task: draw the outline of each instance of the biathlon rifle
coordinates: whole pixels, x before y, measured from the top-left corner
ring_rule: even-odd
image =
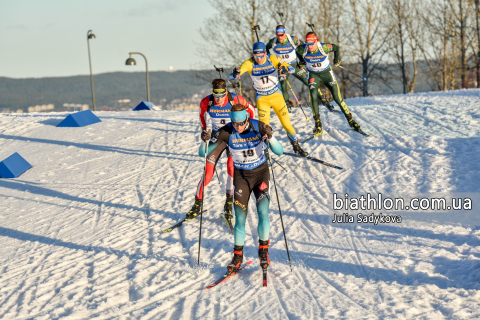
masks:
[[[311,28],[312,32],[314,32],[316,35],[316,32],[314,28],[315,28],[315,25],[313,24],[309,24],[307,21],[306,24],[309,25],[307,26]]]
[[[256,36],[257,40],[257,42],[260,42],[257,30],[261,30],[260,29],[259,25],[256,25],[252,27],[252,30],[255,31]]]
[[[359,75],[344,67],[340,65],[341,66],[337,66],[347,71],[364,80],[365,82],[367,79]],[[309,24],[307,21],[306,23],[316,35],[316,32],[314,28],[315,27],[314,24]]]
[[[214,65],[215,69],[219,74],[220,79],[224,79],[222,78],[222,74],[220,73],[224,72],[224,69],[223,68],[219,68]]]
[[[277,10],[278,15],[281,17],[281,21],[284,26],[285,26],[284,17],[284,16],[283,12],[278,12]]]

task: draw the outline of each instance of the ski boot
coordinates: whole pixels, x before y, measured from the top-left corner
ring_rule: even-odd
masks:
[[[320,115],[318,114],[314,116],[315,123],[315,127],[313,131],[313,136],[315,137],[319,136],[323,133],[322,128],[322,124],[320,119]]]
[[[294,153],[298,153],[299,155],[303,157],[307,157],[308,155],[308,153],[306,152],[300,147],[298,139],[295,141],[290,140],[291,143],[294,151]]]
[[[335,108],[326,100],[325,101],[325,106],[330,110],[328,111],[335,112]]]
[[[186,216],[186,220],[190,220],[195,218],[199,213],[200,215],[201,208],[203,201],[202,199],[195,199],[195,202],[191,209],[187,214]]]
[[[224,218],[229,226],[231,225],[231,223],[233,216],[232,211],[233,199],[233,195],[231,195],[227,193],[226,195],[226,199],[224,207]]]
[[[243,246],[239,246],[235,245],[233,250],[234,256],[232,260],[228,266],[227,265],[228,273],[236,272],[241,265],[243,261]]]
[[[319,94],[318,98],[319,102],[320,103],[325,106],[330,110],[328,111],[334,112],[335,110],[335,109],[329,102],[326,97],[324,93],[319,90]]]
[[[291,102],[293,101],[288,100],[287,102],[286,100],[286,105],[289,113],[291,113],[294,107],[293,103]]]
[[[354,121],[351,112],[349,117],[347,117],[348,122],[350,126],[353,130],[358,131],[360,130],[360,125],[359,125]]]
[[[259,249],[258,253],[260,262],[260,265],[262,269],[267,269],[270,264],[269,255],[268,251],[270,240],[259,240]]]

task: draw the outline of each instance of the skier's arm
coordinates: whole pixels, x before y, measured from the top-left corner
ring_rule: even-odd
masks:
[[[276,56],[270,55],[270,60],[274,66],[278,69],[283,66],[283,67],[287,68],[288,72],[290,73],[294,73],[295,71],[295,69],[278,57]]]
[[[246,72],[248,72],[250,75],[253,69],[253,63],[252,59],[247,59],[249,60],[244,61],[241,66],[240,69],[240,73],[239,77]]]
[[[254,119],[255,115],[255,110],[252,104],[249,103],[244,97],[237,95],[234,100],[235,103],[235,99],[237,99],[237,103],[239,103],[243,105],[247,108],[247,113],[249,114],[249,118],[252,119]]]
[[[293,43],[294,41],[295,46],[297,46],[297,47],[302,45],[304,43],[299,39],[297,39],[299,38],[295,36],[291,37],[293,38]]]
[[[248,72],[250,75],[253,69],[253,62],[252,58],[243,62],[240,68],[235,67],[231,74],[229,76],[230,80],[236,80],[237,78],[240,79],[241,75],[246,72]]]
[[[301,45],[297,47],[296,51],[297,57],[301,57],[303,58],[304,51],[305,49],[303,45]]]
[[[336,64],[339,62],[340,58],[340,47],[337,45],[336,44],[324,43],[323,45],[323,49],[326,54],[327,54],[333,51],[334,53],[334,64]]]
[[[269,146],[273,153],[277,155],[282,155],[283,153],[283,147],[278,141],[272,134],[272,128],[268,125],[264,123],[260,120],[258,125],[259,129],[259,132],[262,137],[268,137]]]
[[[206,119],[208,107],[209,100],[208,96],[201,100],[200,105],[199,113],[200,123],[203,131],[204,130],[207,128],[206,122]]]
[[[299,64],[306,64],[304,59],[303,56],[304,50],[305,50],[303,45],[301,43],[296,49],[296,54],[298,61],[299,59]]]
[[[273,54],[275,54],[270,52],[270,51],[272,48],[274,39],[271,39],[266,45],[266,52]]]
[[[223,146],[220,145],[224,144],[228,145],[228,143],[232,129],[231,125],[227,124],[218,131],[216,133],[212,138],[208,146],[207,155],[207,156],[211,154],[215,149],[219,147],[223,147],[224,149],[225,145]],[[204,156],[205,158],[205,144],[202,140],[202,143],[199,148],[199,156],[203,158]]]
[[[269,139],[269,147],[275,155],[282,155],[283,153],[283,147],[281,143],[273,136]]]

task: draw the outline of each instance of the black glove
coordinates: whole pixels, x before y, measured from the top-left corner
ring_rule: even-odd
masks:
[[[203,141],[207,141],[211,139],[210,131],[208,130],[203,130],[201,134],[201,138]]]
[[[268,139],[271,139],[272,137],[272,129],[269,125],[262,123],[260,123],[259,128],[260,135],[263,137],[263,136],[267,135]]]
[[[281,66],[278,70],[279,74],[288,74],[288,68],[284,66]]]
[[[235,79],[239,74],[240,76],[240,68],[234,68],[232,72],[232,75]]]

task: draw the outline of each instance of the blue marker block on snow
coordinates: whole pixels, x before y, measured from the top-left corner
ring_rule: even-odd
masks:
[[[32,167],[26,160],[17,153],[13,154],[1,162],[0,163],[0,178],[16,178],[20,176],[24,172]]]
[[[132,111],[149,110],[158,110],[158,106],[157,108],[153,103],[145,101],[142,101],[140,104],[135,107]]]
[[[74,113],[67,116],[62,122],[57,125],[57,127],[81,127],[96,123],[101,122],[101,121],[94,113],[89,110],[85,110],[80,112]]]

